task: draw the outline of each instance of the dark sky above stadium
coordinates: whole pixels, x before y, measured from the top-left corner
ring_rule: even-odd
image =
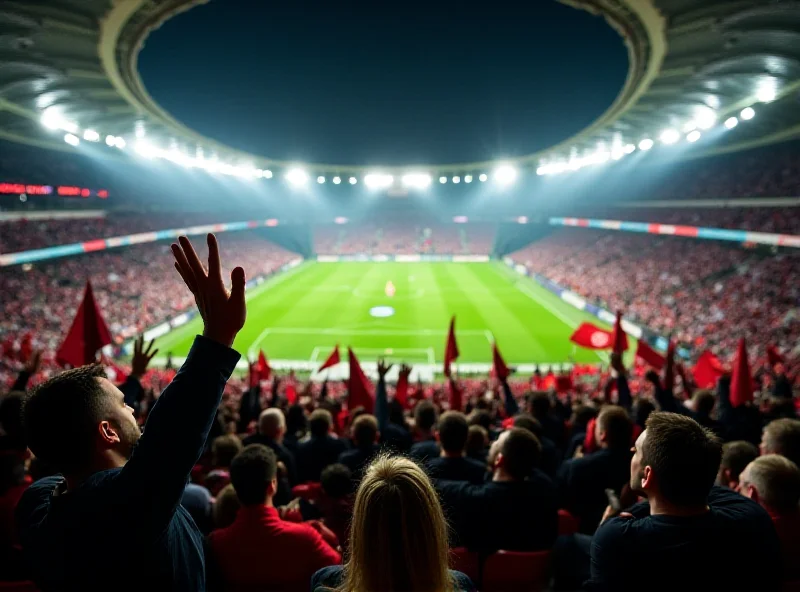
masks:
[[[433,2],[410,0],[402,2],[322,1],[213,0],[173,19],[151,35],[139,59],[140,74],[152,96],[174,116],[199,132],[230,145],[271,158],[342,164],[433,164],[475,161],[530,153],[559,142],[588,125],[611,104],[625,81],[628,63],[623,41],[604,19],[550,0]]]

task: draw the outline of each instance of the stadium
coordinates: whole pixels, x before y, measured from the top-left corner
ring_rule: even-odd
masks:
[[[394,23],[315,7],[314,19],[294,24],[295,8],[217,0],[0,2],[0,385],[0,440],[6,462],[0,490],[0,590],[92,589],[114,572],[80,556],[112,557],[71,522],[49,528],[39,512],[62,489],[78,508],[84,482],[105,492],[97,474],[113,468],[121,476],[152,449],[146,491],[164,490],[164,521],[179,549],[148,533],[148,513],[136,509],[124,553],[150,564],[130,585],[182,589],[315,590],[623,590],[643,578],[652,553],[683,543],[718,569],[678,554],[652,562],[667,588],[793,590],[800,586],[800,418],[800,108],[800,3],[759,0],[566,0],[516,14],[512,6],[487,10],[486,47],[480,45],[481,19],[425,9],[427,27],[399,13]],[[411,529],[371,559],[358,542],[378,515],[368,513],[367,484],[395,483],[422,469],[413,482],[440,500],[403,515]],[[270,475],[266,507],[298,526],[260,540],[243,516],[253,514],[244,474],[259,462]],[[711,534],[657,534],[625,539],[621,521],[706,513]],[[97,368],[133,415],[135,439],[118,416],[81,394],[84,368]],[[303,25],[317,36],[283,65],[270,54]],[[734,539],[763,571],[719,572]],[[547,60],[525,58],[504,43],[518,33],[551,51]],[[598,552],[604,542],[631,550],[635,570]],[[510,59],[493,73],[485,61],[465,62],[491,46]],[[362,66],[386,82],[384,89],[357,82]],[[709,503],[686,504],[694,476]],[[312,531],[325,552],[303,550],[300,539]],[[466,45],[458,53],[444,32],[461,28]],[[714,467],[714,487],[703,491],[702,462]],[[90,524],[119,519],[89,505]],[[425,59],[413,61],[405,45],[416,37]],[[191,413],[187,391],[209,392]],[[495,104],[477,99],[506,81]],[[247,318],[231,331],[238,296]],[[229,521],[222,517],[224,492],[234,505]],[[530,94],[518,100],[505,94],[527,84]],[[69,551],[55,564],[53,540]],[[369,62],[369,43],[388,49]],[[605,66],[613,57],[621,64],[616,78]],[[439,518],[449,531],[436,547]],[[340,470],[346,485],[327,491]],[[528,67],[532,81],[509,79]],[[138,502],[119,496],[107,508]],[[191,86],[208,71],[209,86]],[[475,133],[483,117],[496,123]],[[507,496],[497,484],[520,486]],[[388,58],[404,54],[395,72]]]

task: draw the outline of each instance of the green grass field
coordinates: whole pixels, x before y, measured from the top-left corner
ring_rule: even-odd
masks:
[[[460,353],[459,364],[489,364],[491,360],[491,342],[494,338],[509,364],[560,363],[570,361],[596,363],[602,361],[596,352],[580,349],[575,351],[568,339],[575,325],[594,318],[573,308],[529,279],[518,275],[500,262],[478,263],[369,263],[353,262],[330,263],[308,262],[249,291],[247,323],[233,346],[252,357],[261,349],[273,360],[321,363],[335,344],[352,347],[362,360],[371,361],[379,357],[416,364],[437,364],[442,361],[449,319],[456,314],[456,330]],[[161,354],[171,351],[177,357],[184,356],[201,327],[201,319],[197,319],[158,339]],[[377,318],[369,311],[376,306],[393,307],[392,316]],[[393,295],[386,294],[389,281],[395,287]]]

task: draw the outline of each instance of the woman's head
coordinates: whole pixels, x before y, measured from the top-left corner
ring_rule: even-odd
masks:
[[[349,556],[345,565],[345,578],[341,589],[348,592],[381,590],[387,592],[405,590],[440,592],[454,589],[448,573],[448,551],[447,526],[436,492],[424,471],[412,461],[403,457],[380,456],[367,469],[356,494],[351,527]]]

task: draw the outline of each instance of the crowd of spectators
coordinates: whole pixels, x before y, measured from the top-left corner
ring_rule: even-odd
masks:
[[[626,317],[664,335],[670,335],[681,344],[699,351],[709,348],[726,358],[732,355],[739,337],[746,336],[750,344],[762,351],[769,344],[793,350],[800,341],[800,318],[797,313],[800,295],[796,279],[800,273],[800,255],[791,249],[775,254],[712,241],[583,229],[562,229],[513,254],[512,258],[537,273],[612,311],[622,310]]]
[[[379,360],[377,382],[355,405],[356,378],[346,383],[300,384],[293,375],[230,379],[239,356],[230,346],[245,320],[244,274],[234,270],[231,292],[225,291],[218,256],[209,256],[207,272],[184,241],[173,249],[181,277],[196,300],[205,325],[183,367],[158,398],[146,386],[152,377],[150,348],[138,341],[127,380],[116,389],[99,366],[85,366],[54,376],[25,395],[13,392],[1,398],[0,530],[5,534],[0,575],[7,579],[30,579],[41,589],[95,589],[125,565],[137,565],[117,587],[194,590],[489,590],[540,589],[549,583],[558,589],[631,590],[650,576],[652,589],[671,590],[687,582],[700,588],[780,590],[784,582],[800,578],[800,431],[791,380],[778,362],[768,369],[773,386],[742,400],[742,380],[723,374],[713,391],[695,390],[690,376],[677,385],[673,367],[645,373],[648,389],[631,389],[634,376],[615,353],[601,389],[583,393],[571,381],[549,388],[541,375],[521,392],[500,375],[472,390],[455,378],[444,388],[408,383],[410,368],[403,367],[398,385],[386,383],[390,366]],[[13,386],[22,391],[38,363],[35,357]],[[112,524],[127,534],[111,543],[101,533]],[[243,256],[233,243],[222,260],[239,263]],[[746,558],[728,569],[719,568],[732,557]]]
[[[315,252],[322,255],[370,255],[379,254],[396,255],[435,254],[446,255],[488,255],[492,251],[496,225],[475,223],[463,224],[416,224],[403,221],[394,221],[381,224],[372,223],[337,225],[320,225],[315,227]]]

